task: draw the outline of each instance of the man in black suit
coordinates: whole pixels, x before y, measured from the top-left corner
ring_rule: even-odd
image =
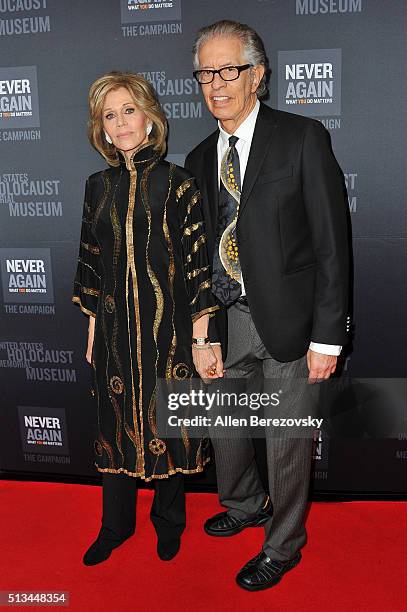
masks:
[[[262,41],[253,29],[237,22],[221,21],[199,31],[194,47],[194,75],[200,84],[208,109],[218,121],[218,129],[186,156],[186,167],[194,173],[202,193],[208,252],[212,262],[212,289],[221,307],[211,320],[210,339],[217,356],[216,377],[249,378],[259,374],[265,377],[308,378],[310,382],[328,379],[336,368],[338,355],[346,342],[349,329],[348,304],[349,265],[346,192],[341,171],[331,150],[329,134],[319,121],[274,110],[258,101],[266,92],[267,59]],[[291,438],[274,436],[266,429],[267,456],[270,500],[259,479],[252,439],[213,439],[220,501],[228,510],[208,519],[205,531],[212,536],[231,536],[248,527],[264,525],[266,534],[262,550],[237,575],[238,584],[249,591],[270,588],[301,560],[300,549],[306,541],[304,522],[310,474],[312,441],[309,437]],[[205,338],[197,342],[204,347]]]

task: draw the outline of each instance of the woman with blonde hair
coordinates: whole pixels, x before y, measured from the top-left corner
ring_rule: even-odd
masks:
[[[93,394],[97,403],[98,433],[94,445],[96,469],[103,474],[103,512],[101,529],[97,538],[82,558],[87,566],[106,560],[113,550],[135,532],[136,478],[155,482],[155,493],[150,515],[158,537],[157,550],[161,559],[169,560],[177,554],[185,524],[185,502],[183,475],[202,471],[207,460],[203,440],[189,438],[186,432],[178,439],[160,439],[157,432],[156,397],[158,379],[189,379],[196,370],[204,378],[218,377],[218,363],[207,337],[208,319],[217,308],[212,294],[199,195],[193,176],[185,170],[162,159],[166,145],[167,123],[153,87],[141,75],[113,72],[95,80],[89,91],[89,141],[109,164],[108,168],[87,178],[78,263],[72,299],[89,318],[87,360],[92,366]]]

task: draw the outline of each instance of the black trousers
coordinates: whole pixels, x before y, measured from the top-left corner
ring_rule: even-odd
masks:
[[[103,510],[101,536],[104,541],[115,544],[127,538],[135,532],[136,520],[137,479],[122,473],[117,474],[103,473],[102,477],[103,487]],[[176,537],[180,537],[185,528],[186,521],[185,504],[184,479],[183,474],[176,474],[167,478],[154,481],[155,491],[153,503],[151,508],[150,517],[159,539],[165,541]]]

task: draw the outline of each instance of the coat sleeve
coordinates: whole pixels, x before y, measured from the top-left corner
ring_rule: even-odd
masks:
[[[196,184],[195,179],[191,177],[187,179],[177,188],[176,193],[180,225],[185,282],[188,294],[192,321],[199,319],[202,315],[207,314],[211,317],[215,311],[219,308],[211,290],[211,277],[206,245],[206,237],[201,206],[201,196]]]
[[[348,206],[342,173],[332,151],[328,132],[318,121],[310,123],[305,134],[303,146],[303,195],[312,236],[313,247],[317,262],[317,272],[315,290],[314,319],[311,340],[317,343],[344,345],[347,341],[349,297],[349,253],[350,247],[348,225]]]
[[[96,317],[98,300],[100,289],[100,270],[101,266],[100,261],[100,250],[92,231],[93,214],[92,197],[89,181],[89,178],[86,183],[79,250],[76,273],[74,283],[72,301],[79,306],[84,314],[91,316]]]

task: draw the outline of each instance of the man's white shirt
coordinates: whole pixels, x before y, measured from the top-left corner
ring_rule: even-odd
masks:
[[[241,187],[243,184],[244,178],[247,165],[257,117],[260,107],[260,103],[257,99],[256,104],[251,112],[233,134],[238,138],[235,147],[239,156],[240,168],[240,173]],[[224,130],[218,121],[219,135],[217,145],[218,175],[218,187],[220,187],[220,173],[221,161],[229,146],[229,139],[231,135]],[[311,342],[309,348],[315,352],[324,354],[337,356],[340,354],[342,347],[337,345],[324,344]],[[242,295],[245,295],[244,281],[242,275]]]

